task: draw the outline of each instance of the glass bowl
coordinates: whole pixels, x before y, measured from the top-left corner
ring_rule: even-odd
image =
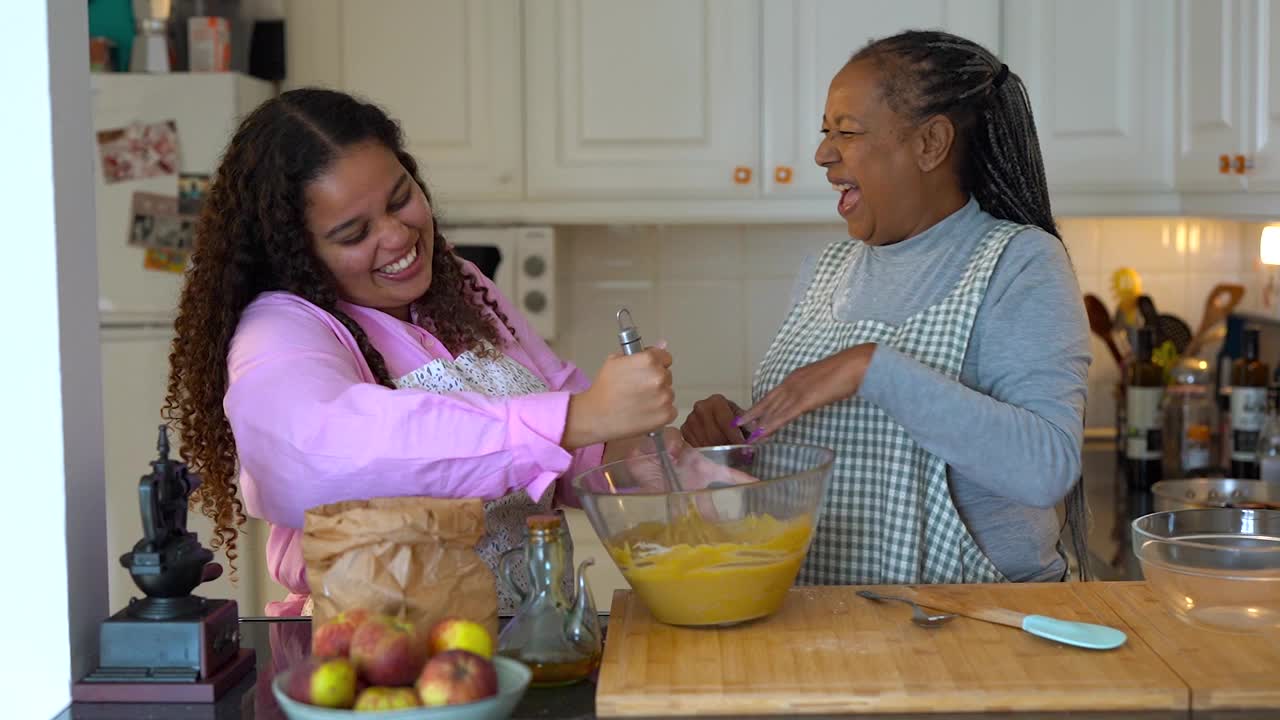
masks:
[[[1151,590],[1176,616],[1195,625],[1233,632],[1280,632],[1280,510],[1208,508],[1158,512],[1135,519],[1132,523],[1133,548]]]
[[[684,626],[726,626],[767,616],[779,610],[801,567],[824,502],[833,467],[834,453],[824,447],[772,442],[764,445],[684,449],[672,461],[682,491],[670,492],[658,455],[634,457],[599,467],[577,476],[572,483],[592,526],[630,586],[660,623]]]

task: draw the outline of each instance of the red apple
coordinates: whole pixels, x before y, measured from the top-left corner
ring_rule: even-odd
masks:
[[[441,620],[432,626],[428,636],[431,655],[453,650],[466,650],[487,659],[493,656],[493,640],[487,629],[478,623],[454,617],[450,617]]]
[[[401,709],[420,706],[419,699],[414,689],[409,687],[396,687],[372,686],[360,693],[355,702],[354,711],[375,711]]]
[[[396,686],[410,686],[422,670],[428,656],[428,648],[426,640],[413,624],[384,615],[372,615],[357,628],[351,640],[350,657],[361,676],[373,685]]]
[[[362,609],[352,609],[339,614],[316,629],[312,639],[312,654],[319,657],[349,657],[351,639],[355,631],[370,615],[369,611]]]
[[[324,658],[308,657],[304,662],[290,669],[286,692],[292,698],[303,703],[332,708],[351,708],[354,702],[356,694],[357,674],[355,668],[348,660],[341,658]]]
[[[496,695],[498,690],[497,674],[491,661],[473,653],[461,650],[451,650],[436,655],[426,664],[415,686],[423,705],[432,707],[473,702]]]

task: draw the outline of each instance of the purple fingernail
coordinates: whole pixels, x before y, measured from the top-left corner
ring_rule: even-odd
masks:
[[[765,429],[762,427],[757,427],[746,439],[746,443],[751,444],[761,438],[765,433]]]
[[[733,424],[735,427],[739,427],[743,424],[743,420],[742,416],[734,417]]]

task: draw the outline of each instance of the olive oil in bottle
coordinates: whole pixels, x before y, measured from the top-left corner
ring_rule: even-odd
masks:
[[[1163,423],[1162,406],[1165,384],[1163,369],[1152,361],[1153,332],[1149,327],[1138,330],[1137,353],[1127,372],[1126,395],[1126,427],[1125,438],[1126,476],[1130,489],[1145,491],[1162,478],[1162,429]]]
[[[1259,333],[1255,328],[1244,332],[1244,355],[1233,363],[1232,370],[1231,411],[1231,477],[1241,479],[1258,479],[1260,475],[1257,452],[1260,432],[1266,420],[1269,371],[1268,365],[1260,360]]]

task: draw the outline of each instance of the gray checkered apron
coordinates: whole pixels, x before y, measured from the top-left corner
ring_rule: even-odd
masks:
[[[836,452],[834,472],[821,518],[797,583],[813,585],[1003,582],[1007,580],[977,545],[955,509],[949,492],[946,462],[921,448],[906,430],[876,406],[856,396],[800,417],[774,435],[777,441],[822,445]],[[995,267],[1006,245],[1024,226],[1002,221],[979,242],[960,281],[944,299],[894,327],[878,321],[841,322],[833,316],[833,294],[850,269],[861,260],[867,246],[851,240],[834,243],[823,252],[806,295],[788,316],[765,357],[754,381],[753,398],[757,402],[795,370],[858,344],[871,343],[892,348],[955,380],[959,377],[975,318]]]

